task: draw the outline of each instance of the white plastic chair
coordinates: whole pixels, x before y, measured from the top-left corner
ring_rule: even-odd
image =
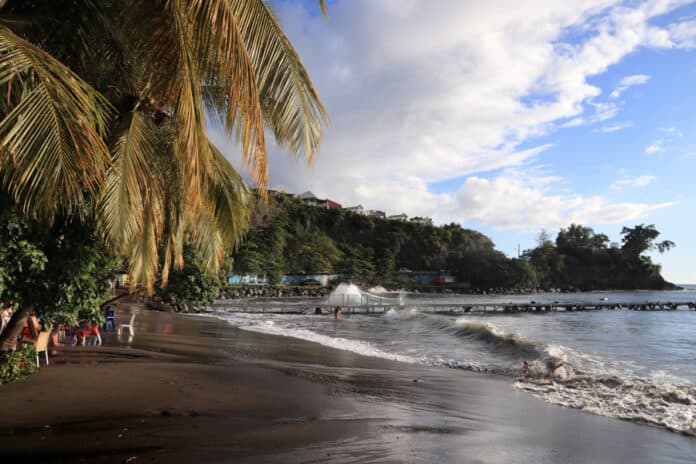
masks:
[[[127,328],[129,332],[129,336],[132,337],[134,336],[134,321],[136,316],[137,315],[133,314],[131,316],[128,324],[119,324],[118,329],[118,336],[120,337],[124,328]]]

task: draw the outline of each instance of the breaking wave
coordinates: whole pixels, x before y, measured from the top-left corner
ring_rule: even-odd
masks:
[[[510,377],[514,388],[528,392],[551,403],[582,410],[600,415],[652,424],[689,435],[696,435],[696,387],[693,383],[663,372],[655,372],[648,376],[638,376],[636,367],[626,362],[610,361],[598,355],[583,352],[559,344],[546,344],[500,328],[491,323],[469,318],[452,319],[424,314],[412,309],[405,310],[392,309],[377,319],[388,327],[397,327],[402,331],[387,335],[367,324],[347,337],[328,333],[321,326],[303,327],[310,319],[298,323],[288,320],[254,319],[249,315],[235,317],[227,314],[221,316],[240,329],[301,339],[361,355],[401,362],[441,366]],[[460,350],[446,350],[439,347],[439,343],[448,346],[460,346]],[[402,337],[396,343],[393,338],[398,335]],[[350,324],[361,319],[343,321]]]
[[[600,415],[661,426],[670,430],[690,435],[696,435],[696,386],[685,380],[660,372],[647,377],[632,376],[628,371],[612,368],[596,357],[558,345],[548,345],[525,338],[517,334],[505,332],[491,324],[459,319],[456,323],[459,328],[455,333],[460,336],[471,337],[491,345],[492,349],[499,350],[530,360],[528,369],[524,372],[520,369],[500,369],[471,365],[450,364],[451,367],[458,367],[480,372],[488,372],[516,376],[514,388],[526,391],[551,403],[582,410]]]

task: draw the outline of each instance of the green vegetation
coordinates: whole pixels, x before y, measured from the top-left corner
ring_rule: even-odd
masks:
[[[36,352],[34,346],[30,344],[20,349],[0,358],[0,384],[22,380],[31,374],[35,373],[38,369],[35,363]]]
[[[651,225],[623,229],[623,246],[608,246],[609,238],[587,227],[574,225],[560,231],[554,243],[544,231],[540,236],[536,247],[527,251],[519,258],[509,258],[495,248],[493,242],[484,234],[453,224],[436,227],[431,225],[394,221],[359,215],[339,209],[326,209],[306,205],[285,195],[279,195],[265,203],[259,202],[253,217],[253,228],[234,255],[234,271],[269,275],[275,284],[283,273],[302,273],[333,272],[350,276],[354,281],[366,284],[409,284],[398,280],[397,271],[403,268],[413,270],[447,270],[456,275],[460,284],[470,284],[473,289],[506,288],[623,289],[671,287],[660,275],[660,269],[644,253],[652,250],[665,251],[675,245],[670,241],[656,242],[659,232]]]
[[[27,220],[5,200],[0,202],[0,299],[6,302],[12,300],[19,309],[8,326],[0,337],[0,351],[13,350],[16,338],[26,317],[32,309],[42,313],[45,321],[50,324],[75,323],[78,318],[98,322],[102,319],[98,307],[108,296],[108,279],[118,271],[122,264],[108,250],[102,240],[96,237],[90,224],[66,218],[49,225]]]
[[[220,287],[224,284],[225,276],[229,273],[230,267],[229,259],[220,274],[213,274],[206,271],[205,266],[195,248],[187,244],[184,248],[183,252],[185,263],[182,269],[173,270],[170,276],[168,285],[159,292],[166,301],[177,301],[180,309],[186,311],[186,308],[212,303],[218,295]]]

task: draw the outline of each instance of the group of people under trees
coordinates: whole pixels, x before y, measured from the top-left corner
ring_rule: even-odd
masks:
[[[63,324],[54,324],[43,320],[42,315],[33,309],[24,324],[20,335],[19,340],[25,343],[35,343],[40,332],[45,331],[50,332],[50,346],[54,348],[62,346],[60,339],[60,335],[61,331],[70,332],[70,343],[75,345],[80,344],[84,347],[90,337],[95,337],[99,344],[101,344],[101,337],[99,331],[99,327],[86,321],[79,321],[75,327]],[[15,305],[13,301],[4,302],[0,300],[0,333],[2,333],[8,325],[14,313]]]

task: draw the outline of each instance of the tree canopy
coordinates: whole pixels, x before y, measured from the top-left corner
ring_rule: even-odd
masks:
[[[311,162],[317,152],[327,114],[303,64],[263,0],[0,0],[0,161],[0,190],[7,193],[25,216],[50,223],[61,218],[87,218],[111,247],[127,260],[131,279],[149,293],[158,280],[165,285],[171,268],[184,265],[183,240],[188,237],[207,271],[215,272],[224,264],[225,252],[242,238],[249,221],[250,194],[240,175],[208,137],[208,123],[219,124],[236,143],[260,192],[265,192],[267,177],[266,129],[273,135],[277,144]],[[324,1],[318,3],[325,14]]]
[[[399,269],[439,271],[446,270],[456,275],[460,284],[479,289],[502,288],[556,288],[589,290],[598,289],[666,288],[670,286],[660,275],[660,268],[646,256],[635,258],[649,249],[666,250],[675,245],[670,241],[655,243],[658,232],[650,225],[624,229],[624,248],[610,247],[608,237],[586,226],[574,224],[560,230],[555,239],[546,231],[540,234],[537,246],[524,252],[520,258],[510,258],[496,249],[489,237],[456,224],[438,226],[388,220],[360,215],[340,209],[325,209],[307,205],[280,195],[266,203],[258,203],[254,215],[253,228],[234,254],[234,271],[269,275],[271,282],[278,282],[283,273],[337,272],[358,282],[406,284],[397,280]]]

